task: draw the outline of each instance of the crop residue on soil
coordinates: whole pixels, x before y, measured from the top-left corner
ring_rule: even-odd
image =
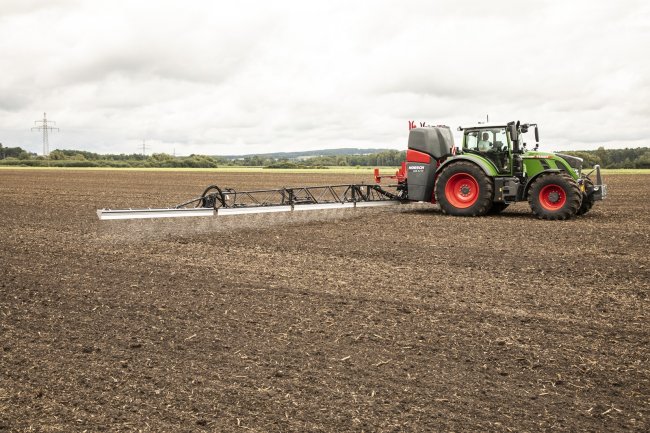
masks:
[[[372,181],[355,175],[307,174],[237,174],[1,170],[0,175],[0,393],[0,431],[233,431],[239,428],[257,431],[647,431],[650,402],[650,332],[647,315],[650,274],[650,175],[609,175],[610,197],[584,217],[564,222],[537,221],[524,203],[510,207],[502,215],[479,218],[452,218],[426,208],[397,207],[378,210],[162,221],[99,222],[96,208],[168,206],[198,194],[209,183],[245,188]]]

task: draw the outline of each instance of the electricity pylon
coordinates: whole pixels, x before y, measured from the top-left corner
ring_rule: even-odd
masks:
[[[43,132],[43,155],[47,157],[49,154],[49,148],[48,135],[49,131],[59,131],[59,128],[50,126],[50,125],[54,125],[57,123],[54,121],[48,121],[47,117],[45,112],[42,120],[35,121],[36,126],[30,129],[33,131],[35,130]]]

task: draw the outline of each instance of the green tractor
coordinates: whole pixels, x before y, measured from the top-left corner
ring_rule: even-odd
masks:
[[[536,124],[522,124],[518,121],[505,124],[479,124],[475,126],[458,128],[463,132],[462,148],[455,148],[451,128],[444,126],[412,128],[409,134],[407,160],[396,177],[400,181],[403,199],[438,203],[444,213],[457,216],[479,216],[499,213],[514,202],[527,201],[537,218],[552,220],[563,220],[587,213],[597,201],[605,198],[607,190],[602,181],[599,165],[588,173],[582,173],[582,159],[567,155],[537,151],[539,144],[539,131]],[[534,128],[535,143],[534,150],[527,150],[522,136]],[[595,172],[595,179],[590,178]]]

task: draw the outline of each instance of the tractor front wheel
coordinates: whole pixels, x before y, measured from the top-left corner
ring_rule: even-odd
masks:
[[[485,174],[481,168],[471,162],[455,162],[442,169],[435,184],[435,197],[444,213],[456,216],[481,216],[486,214],[492,206],[493,184],[491,179]]]
[[[533,183],[530,188],[528,198],[529,204],[534,214],[540,219],[557,220],[563,220],[568,219],[576,215],[581,206],[582,194],[575,180],[563,173],[549,173],[540,175]]]

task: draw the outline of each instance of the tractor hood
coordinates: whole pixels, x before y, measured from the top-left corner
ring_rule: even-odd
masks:
[[[573,170],[577,176],[580,176],[583,161],[581,158],[575,157],[569,155],[554,153],[535,151],[527,151],[521,158],[528,159],[551,160],[556,161],[556,166],[558,162],[567,169]],[[542,163],[542,167],[549,168],[554,168],[546,163]],[[563,167],[557,167],[561,169]]]
[[[583,159],[578,157],[573,156],[564,154],[556,153],[555,155],[563,159],[568,163],[570,167],[574,168],[576,170],[581,170],[582,168],[583,163]]]

